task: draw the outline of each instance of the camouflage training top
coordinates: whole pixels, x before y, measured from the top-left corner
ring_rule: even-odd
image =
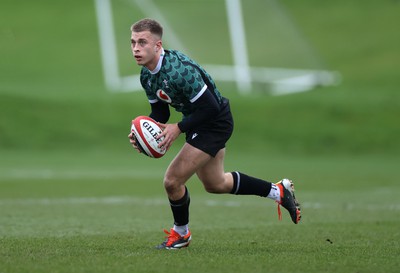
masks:
[[[208,88],[220,104],[222,103],[222,97],[210,75],[197,63],[179,51],[173,50],[166,50],[162,52],[159,63],[155,70],[151,71],[145,67],[142,67],[140,80],[142,86],[145,90],[150,103],[155,103],[159,100],[169,104],[179,112],[182,112],[184,116],[188,116],[195,111],[193,104]]]

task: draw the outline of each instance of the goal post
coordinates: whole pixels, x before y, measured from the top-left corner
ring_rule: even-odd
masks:
[[[221,10],[221,14],[226,14],[226,28],[230,38],[231,64],[209,64],[199,61],[213,77],[216,81],[227,82],[234,82],[241,93],[248,93],[253,91],[255,84],[268,86],[268,90],[274,95],[280,95],[310,90],[318,86],[338,85],[341,76],[336,72],[321,69],[318,64],[311,68],[309,64],[304,65],[309,67],[301,68],[299,64],[294,64],[292,69],[289,64],[271,66],[266,62],[265,66],[251,65],[255,58],[250,58],[249,53],[254,51],[249,45],[249,41],[255,42],[248,29],[250,23],[250,29],[256,28],[249,21],[255,18],[246,17],[246,11],[250,13],[260,7],[269,12],[271,23],[265,22],[262,30],[254,30],[260,32],[265,32],[264,36],[269,36],[269,41],[262,41],[267,44],[272,41],[279,45],[278,43],[296,44],[297,50],[287,49],[288,53],[301,55],[315,63],[316,54],[309,50],[306,43],[290,21],[288,16],[276,0],[267,0],[251,1],[257,6],[243,6],[240,0],[215,0],[224,2],[225,11]],[[155,0],[94,0],[96,11],[100,45],[104,81],[107,89],[114,92],[128,92],[142,90],[138,74],[124,75],[120,72],[120,65],[118,47],[118,38],[115,30],[113,6],[117,4],[126,5],[131,9],[148,17],[156,18],[164,27],[166,33],[164,38],[172,48],[179,49],[186,48],[179,35],[175,31],[175,25],[164,15],[165,11],[159,7]],[[267,26],[275,24],[282,28],[280,35],[286,34],[283,42],[273,37],[274,31],[268,32]],[[177,4],[182,5],[182,9],[186,9],[181,1]],[[200,14],[198,20],[205,20]],[[262,54],[255,50],[255,54]]]

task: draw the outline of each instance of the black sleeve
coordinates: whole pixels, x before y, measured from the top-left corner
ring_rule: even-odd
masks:
[[[213,95],[210,90],[207,89],[193,104],[196,108],[195,112],[178,123],[178,126],[182,132],[186,132],[194,128],[211,119],[217,115],[220,111],[220,106],[216,99]]]
[[[169,105],[166,103],[159,101],[155,102],[157,103],[151,103],[151,112],[149,116],[150,117],[158,122],[162,123],[166,123],[169,119],[170,115]]]

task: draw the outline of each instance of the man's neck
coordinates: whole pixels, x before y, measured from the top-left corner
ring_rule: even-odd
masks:
[[[164,52],[165,53],[163,48],[161,48],[161,51],[158,56],[158,60],[156,65],[154,69],[149,69],[151,74],[156,74],[160,71],[162,64],[164,56]]]

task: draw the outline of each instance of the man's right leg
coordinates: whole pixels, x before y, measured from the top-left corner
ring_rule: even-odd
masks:
[[[191,239],[191,235],[188,227],[189,219],[189,215],[190,195],[185,185],[186,181],[195,173],[197,169],[204,165],[212,157],[196,148],[186,143],[171,163],[166,172],[164,179],[164,186],[166,190],[174,220],[174,227],[169,232],[165,230],[167,234],[167,240],[166,240],[156,248],[176,249],[188,246]]]

